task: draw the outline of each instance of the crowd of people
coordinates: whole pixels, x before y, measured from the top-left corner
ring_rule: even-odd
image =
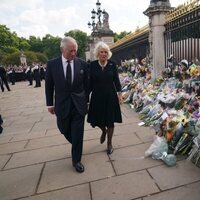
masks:
[[[10,65],[6,67],[2,66],[0,66],[0,84],[1,90],[3,93],[5,89],[4,86],[6,87],[8,91],[11,91],[9,84],[14,85],[15,85],[16,82],[21,81],[28,81],[30,86],[33,85],[33,81],[35,81],[35,86],[33,87],[41,87],[41,81],[45,79],[46,65],[37,63],[33,63],[30,65],[23,65],[19,66],[15,65],[14,66]]]
[[[15,66],[10,65],[6,67],[2,66],[0,66],[0,87],[2,92],[6,91],[5,90],[5,86],[9,93],[11,90],[10,85],[15,85],[16,81],[27,81],[29,82],[28,86],[32,86],[34,81],[35,81],[35,83],[34,88],[39,87],[41,87],[41,81],[45,79],[46,65],[39,64],[37,63],[33,63],[32,65],[28,66],[24,65],[20,66],[14,65]],[[3,131],[3,126],[2,128],[3,120],[1,114],[0,117],[0,135]]]

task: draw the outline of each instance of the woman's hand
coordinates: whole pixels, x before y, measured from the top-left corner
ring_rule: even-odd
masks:
[[[120,104],[124,103],[123,102],[122,96],[121,92],[118,92],[118,99]]]

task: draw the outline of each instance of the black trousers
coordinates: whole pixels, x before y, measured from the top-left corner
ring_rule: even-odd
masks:
[[[9,92],[10,90],[10,88],[8,84],[7,78],[2,78],[2,83],[1,88],[3,92],[4,90],[3,84],[5,84],[6,87]]]
[[[85,117],[79,114],[79,113],[72,102],[71,103],[70,113],[66,119],[62,119],[57,117],[57,125],[59,130],[72,145],[71,151],[72,157],[72,162],[75,163],[76,163],[81,161],[83,145],[83,141],[84,125],[84,119]]]

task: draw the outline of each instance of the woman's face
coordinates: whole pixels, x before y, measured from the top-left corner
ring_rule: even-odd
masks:
[[[101,48],[99,52],[99,60],[100,62],[104,62],[108,60],[108,53],[107,49]]]

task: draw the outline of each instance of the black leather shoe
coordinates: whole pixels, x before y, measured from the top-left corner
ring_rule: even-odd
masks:
[[[80,162],[76,163],[73,163],[73,167],[75,168],[77,172],[81,173],[84,172],[84,165]]]
[[[108,145],[107,149],[107,153],[108,155],[112,154],[114,150],[113,149],[112,145]]]

